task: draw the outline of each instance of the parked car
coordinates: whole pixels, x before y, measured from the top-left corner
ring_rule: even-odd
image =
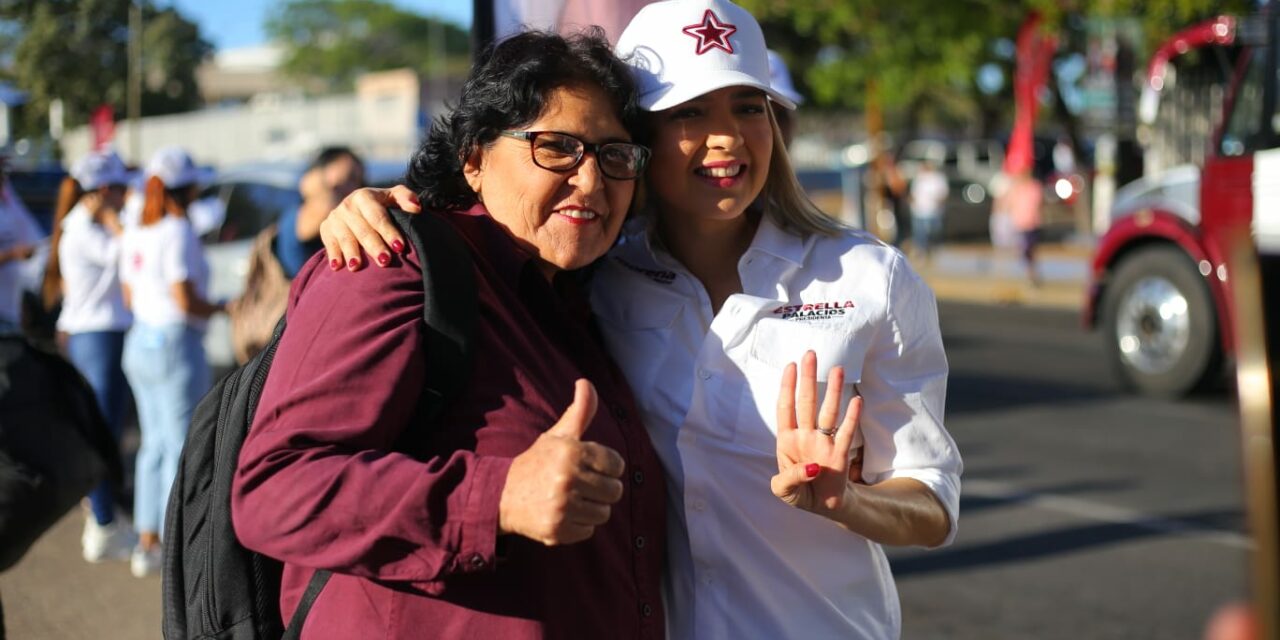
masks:
[[[301,205],[301,197],[296,187],[306,167],[304,163],[260,163],[239,166],[220,172],[201,190],[200,198],[217,197],[225,206],[225,217],[201,236],[211,271],[209,294],[212,299],[233,299],[242,294],[248,270],[249,255],[254,237],[277,220],[286,212]],[[210,320],[205,338],[206,353],[210,365],[218,372],[236,366],[230,339],[230,323],[225,315],[216,315]],[[392,162],[366,162],[367,182],[374,186],[388,186],[399,182],[404,173],[405,164]]]
[[[993,184],[1000,173],[1004,158],[1003,145],[997,140],[960,140],[920,139],[907,142],[901,147],[897,159],[898,167],[905,179],[910,181],[925,161],[932,161],[946,176],[951,189],[946,201],[941,234],[943,239],[989,239],[989,219],[991,214]]]

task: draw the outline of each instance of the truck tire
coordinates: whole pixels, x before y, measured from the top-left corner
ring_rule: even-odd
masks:
[[[1222,352],[1216,311],[1208,285],[1189,257],[1175,246],[1157,246],[1137,250],[1118,265],[1104,292],[1102,304],[1102,325],[1108,358],[1126,387],[1148,395],[1170,397],[1182,396],[1203,387],[1221,372]]]

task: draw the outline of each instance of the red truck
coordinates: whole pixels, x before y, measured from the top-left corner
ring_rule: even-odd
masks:
[[[1280,11],[1259,16],[1216,18],[1182,31],[1165,43],[1151,59],[1139,105],[1140,139],[1144,144],[1145,177],[1117,190],[1108,229],[1100,239],[1093,260],[1084,320],[1087,327],[1101,329],[1109,359],[1127,384],[1142,394],[1180,396],[1221,378],[1224,364],[1234,361],[1235,342],[1227,242],[1243,229],[1250,230],[1261,253],[1276,253],[1280,245],[1280,106],[1277,101],[1277,40]]]

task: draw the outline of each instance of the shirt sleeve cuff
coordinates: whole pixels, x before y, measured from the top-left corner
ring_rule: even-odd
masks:
[[[939,544],[930,548],[941,548],[952,544],[957,534],[958,524],[960,489],[960,478],[957,474],[930,469],[904,469],[892,471],[884,478],[912,478],[924,484],[934,495],[947,513],[949,521],[949,529],[946,538]]]
[[[512,459],[500,457],[481,456],[476,458],[474,468],[471,473],[470,486],[457,539],[458,543],[453,568],[455,573],[469,573],[490,570],[495,566],[497,552],[496,545],[499,522],[499,504]]]

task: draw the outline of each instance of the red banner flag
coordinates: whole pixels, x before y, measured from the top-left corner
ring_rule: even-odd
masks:
[[[114,111],[110,105],[101,105],[93,111],[90,117],[90,126],[93,133],[93,150],[102,150],[110,144],[114,137],[115,132]]]
[[[1040,90],[1044,87],[1057,44],[1056,37],[1041,30],[1042,16],[1037,12],[1032,12],[1020,27],[1016,42],[1017,66],[1014,81],[1015,109],[1015,120],[1005,158],[1004,168],[1005,174],[1014,175],[1031,169],[1034,163],[1033,144],[1034,127]]]

